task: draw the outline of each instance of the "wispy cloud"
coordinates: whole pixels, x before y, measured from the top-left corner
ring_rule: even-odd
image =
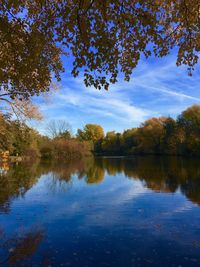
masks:
[[[128,98],[125,98],[121,95],[113,93],[104,92],[104,94],[98,91],[96,92],[89,91],[83,88],[77,95],[77,91],[68,88],[64,88],[63,93],[58,96],[62,101],[63,105],[71,105],[77,107],[85,113],[92,114],[97,114],[103,117],[107,117],[108,116],[118,120],[127,122],[128,121],[135,122],[139,122],[144,119],[149,115],[149,111],[138,107],[133,104]]]
[[[200,81],[199,74],[197,69],[193,77],[187,76],[187,71],[183,68],[177,68],[174,63],[176,58],[170,57],[165,64],[155,65],[143,62],[142,64],[146,66],[143,72],[136,75],[133,79],[133,83],[135,87],[139,87],[145,90],[150,91],[155,91],[161,95],[165,96],[169,96],[173,97],[174,101],[183,101],[187,99],[200,102],[200,94],[199,85]]]
[[[169,89],[167,90],[168,89],[158,88],[152,88],[151,86],[151,89],[156,90],[163,93],[167,94],[171,96],[174,96],[179,98],[188,99],[196,101],[199,101],[200,103],[200,98],[191,96],[186,94],[173,91]]]
[[[51,118],[58,119],[62,119],[66,118],[69,122],[73,124],[74,128],[81,127],[86,123],[98,123],[102,124],[105,128],[105,130],[109,130],[114,129],[119,131],[127,127],[132,127],[135,125],[137,125],[153,114],[151,111],[138,105],[134,104],[133,100],[128,97],[128,92],[124,91],[116,90],[118,88],[112,88],[108,91],[100,91],[90,88],[91,89],[86,88],[82,82],[81,85],[79,80],[74,80],[72,84],[70,81],[65,82],[62,89],[53,97],[53,101],[47,105],[45,104],[41,105],[41,109],[46,116],[46,120]]]
[[[110,86],[109,91],[102,90],[100,91],[93,88],[85,88],[82,77],[75,79],[71,77],[63,77],[61,86],[61,90],[52,95],[50,104],[40,104],[46,120],[53,119],[65,119],[69,121],[75,130],[87,123],[97,123],[102,125],[106,131],[111,130],[122,131],[123,129],[137,126],[146,119],[153,116],[168,115],[175,116],[189,106],[195,103],[200,103],[200,92],[199,88],[200,80],[199,70],[198,67],[193,77],[189,77],[186,69],[175,67],[175,60],[174,55],[164,59],[158,60],[141,61],[133,74],[130,82],[124,82],[121,76],[117,84]],[[42,125],[37,126],[42,132]]]

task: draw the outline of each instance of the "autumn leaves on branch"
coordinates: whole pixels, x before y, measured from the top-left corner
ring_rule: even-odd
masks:
[[[186,64],[190,74],[198,60],[198,53],[200,49],[200,29],[199,0],[183,0],[173,1],[167,0],[163,1],[159,0],[138,1],[132,0],[125,1],[119,0],[115,1],[87,0],[62,0],[42,1],[2,0],[0,8],[0,76],[1,92],[11,99],[16,98],[23,98],[27,99],[34,95],[38,95],[49,90],[51,86],[51,82],[54,77],[59,81],[61,72],[65,70],[60,56],[64,54],[73,58],[73,66],[68,66],[75,78],[81,72],[84,76],[85,86],[93,86],[99,89],[103,88],[108,89],[109,84],[117,82],[118,73],[122,72],[126,81],[128,81],[133,70],[137,65],[142,55],[148,57],[153,54],[159,57],[166,56],[175,46],[177,53],[177,65]]]

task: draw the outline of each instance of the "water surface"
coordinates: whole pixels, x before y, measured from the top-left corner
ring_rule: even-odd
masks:
[[[175,158],[135,157],[137,158],[88,158],[83,160],[67,162],[36,162],[32,164],[21,164],[14,166],[1,166],[0,173],[0,266],[71,266],[76,267],[120,266],[124,267],[133,266],[200,266],[200,160]]]

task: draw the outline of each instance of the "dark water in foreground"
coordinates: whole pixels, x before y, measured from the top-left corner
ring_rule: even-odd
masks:
[[[135,266],[200,266],[200,160],[186,160],[174,158],[162,158],[141,157],[132,159],[110,158],[88,159],[76,162],[60,163],[35,163],[31,165],[20,165],[7,169],[5,165],[1,171],[0,181],[0,266],[70,266],[77,267],[120,266],[124,267]]]

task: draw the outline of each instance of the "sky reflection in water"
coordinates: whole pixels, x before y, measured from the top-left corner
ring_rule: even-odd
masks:
[[[200,266],[200,161],[170,158],[139,157],[130,159],[116,158],[109,158],[87,159],[75,162],[68,162],[60,164],[56,162],[48,163],[35,163],[31,165],[24,164],[13,167],[1,174],[0,179],[0,261],[2,266],[115,266]]]

